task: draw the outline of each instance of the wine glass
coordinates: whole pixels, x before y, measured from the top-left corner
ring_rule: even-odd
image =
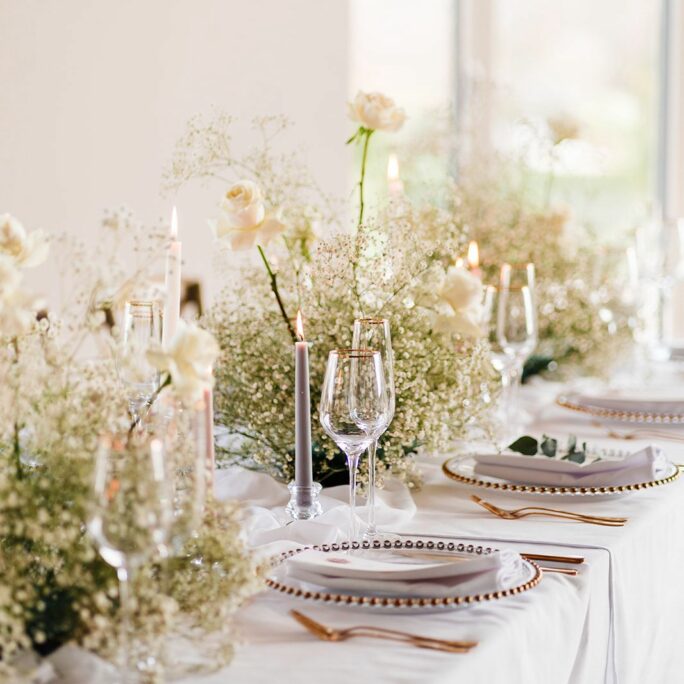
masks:
[[[105,436],[100,439],[95,461],[92,502],[86,527],[103,559],[116,570],[120,589],[121,617],[121,657],[123,669],[123,681],[131,681],[138,670],[146,669],[152,665],[148,659],[143,660],[131,655],[129,635],[131,614],[130,586],[134,580],[136,570],[166,543],[172,519],[172,498],[166,457],[162,440],[137,433],[131,435]]]
[[[504,350],[499,341],[497,333],[497,317],[499,298],[499,287],[489,285],[484,288],[480,324],[483,338],[489,341],[489,353],[491,364],[501,377],[501,392],[499,404],[498,416],[502,428],[510,424],[511,404],[511,388],[513,360]],[[498,435],[504,441],[508,435]]]
[[[364,348],[380,351],[385,377],[388,400],[387,424],[382,432],[386,430],[394,417],[396,400],[393,367],[393,355],[389,320],[381,318],[361,318],[354,321],[352,347],[357,349]],[[377,536],[375,503],[376,461],[376,453],[378,442],[377,438],[368,446],[368,495],[367,499],[368,515],[366,537],[373,538]]]
[[[134,421],[139,422],[142,408],[148,404],[159,384],[159,372],[148,362],[146,353],[149,348],[160,344],[162,327],[160,308],[156,302],[148,300],[127,301],[125,305],[123,338],[117,362],[118,373],[121,380],[128,389],[129,397],[129,411]]]
[[[360,456],[382,432],[388,423],[389,404],[380,352],[363,349],[332,350],[329,354],[319,408],[320,421],[325,431],[345,454],[349,470],[350,538],[355,542],[357,535],[356,510],[356,483],[357,469]]]
[[[497,339],[502,350],[509,359],[511,365],[510,402],[516,408],[518,404],[520,384],[525,361],[536,347],[538,331],[534,290],[535,284],[535,271],[533,263],[520,267],[515,267],[510,264],[503,264],[501,271],[497,312]]]

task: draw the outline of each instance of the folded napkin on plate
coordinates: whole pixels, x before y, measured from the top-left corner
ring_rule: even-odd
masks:
[[[646,482],[661,478],[668,470],[668,463],[663,450],[650,446],[634,453],[626,455],[620,458],[608,457],[586,463],[577,463],[543,455],[528,456],[513,452],[504,452],[496,454],[478,454],[473,457],[476,462],[474,469],[476,474],[504,479],[519,484],[583,487],[619,486]]]
[[[287,566],[287,575],[303,582],[331,590],[357,592],[371,591],[379,595],[421,597],[439,597],[457,594],[464,595],[507,589],[520,583],[526,572],[520,556],[512,551],[499,551],[480,556],[460,555],[450,555],[436,561],[431,557],[429,561],[421,560],[421,556],[397,551],[391,553],[370,551],[361,556],[347,552],[327,553],[310,550],[289,558]]]
[[[678,414],[684,413],[684,393],[680,388],[665,387],[661,388],[641,388],[637,389],[629,388],[607,388],[600,390],[570,393],[569,398],[576,403],[583,406],[602,408],[617,411]]]

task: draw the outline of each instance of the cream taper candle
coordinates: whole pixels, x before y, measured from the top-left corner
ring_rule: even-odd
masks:
[[[206,466],[210,481],[210,486],[213,487],[215,464],[214,436],[213,433],[214,424],[213,401],[213,393],[211,388],[206,388],[203,394],[205,442],[206,450]]]

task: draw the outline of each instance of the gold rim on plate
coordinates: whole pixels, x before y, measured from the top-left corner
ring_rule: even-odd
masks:
[[[676,464],[671,464],[674,469],[672,474],[663,478],[645,482],[626,485],[583,487],[539,485],[530,485],[514,483],[497,478],[492,478],[500,481],[491,481],[465,475],[453,471],[450,466],[455,461],[473,456],[470,454],[448,458],[442,465],[442,472],[450,479],[472,486],[493,490],[533,494],[558,495],[595,495],[624,493],[647,489],[671,483],[679,478],[683,467]]]
[[[577,403],[573,401],[566,395],[561,395],[556,398],[556,404],[567,409],[597,417],[612,419],[622,422],[645,424],[670,424],[679,425],[684,424],[684,414],[659,413],[613,409]]]
[[[268,576],[265,581],[269,588],[290,596],[336,605],[375,608],[417,609],[446,608],[499,599],[518,594],[536,587],[542,579],[542,570],[535,562],[526,558],[521,559],[533,572],[533,577],[521,584],[507,589],[474,595],[459,595],[444,597],[402,597],[368,596],[321,591],[313,591],[294,586]],[[371,549],[376,550],[427,550],[476,555],[485,555],[498,550],[494,548],[461,543],[427,540],[414,538],[405,540],[383,541],[345,542],[327,545],[305,547],[288,551],[271,558],[267,565],[272,569],[277,567],[293,556],[307,550],[330,552]]]

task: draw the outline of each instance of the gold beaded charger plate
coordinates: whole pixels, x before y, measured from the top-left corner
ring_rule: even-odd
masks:
[[[493,586],[491,590],[475,594],[458,593],[458,588],[454,587],[453,594],[434,596],[387,595],[377,591],[361,590],[340,592],[306,582],[287,575],[287,561],[292,557],[309,549],[324,552],[368,553],[377,556],[399,554],[443,556],[445,561],[458,556],[468,559],[496,552],[494,547],[412,537],[389,541],[345,542],[327,545],[303,547],[285,552],[270,559],[265,582],[270,589],[299,600],[315,604],[356,609],[379,613],[404,614],[432,613],[449,611],[484,602],[506,598],[530,590],[538,585],[542,577],[542,570],[532,561],[521,557],[522,567],[520,577],[509,587],[500,590]]]
[[[512,482],[501,478],[477,474],[474,469],[477,462],[471,453],[448,458],[443,464],[442,469],[447,478],[476,489],[505,492],[523,496],[559,498],[576,497],[591,497],[595,499],[621,497],[634,492],[661,486],[674,482],[681,475],[681,468],[677,465],[669,462],[661,477],[648,481],[625,485],[586,487],[537,485]]]
[[[664,426],[684,426],[684,402],[662,401],[650,401],[640,406],[637,401],[626,402],[624,406],[618,407],[604,405],[598,400],[594,400],[577,392],[569,392],[559,395],[556,399],[556,404],[564,408],[596,418],[624,423],[629,423]]]

